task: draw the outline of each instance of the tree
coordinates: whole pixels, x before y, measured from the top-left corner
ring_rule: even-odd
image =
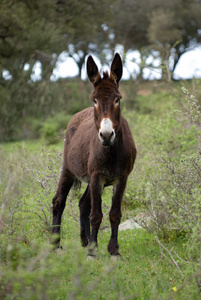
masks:
[[[159,50],[161,54],[162,60],[168,60],[171,52],[173,60],[173,64],[171,70],[172,74],[175,69],[178,62],[182,54],[190,50],[198,44],[201,40],[201,17],[200,19],[201,11],[201,0],[180,0],[176,1],[172,0],[168,0],[165,4],[161,4],[159,0],[157,9],[153,10],[150,15],[150,22],[147,33],[150,44],[152,48]],[[172,53],[171,51],[172,47],[173,49]]]
[[[136,50],[148,45],[147,30],[149,23],[148,14],[150,11],[150,2],[146,0],[140,0],[142,1],[134,0],[118,0],[115,4],[113,8],[113,20],[112,27],[114,34],[114,43],[117,43],[123,45],[126,52],[130,49]]]
[[[123,45],[124,49],[124,56],[126,56],[126,53],[131,50],[138,50],[141,55],[141,63],[139,66],[140,71],[137,77],[141,80],[142,79],[143,69],[145,66],[145,62],[151,51],[149,48],[149,39],[147,33],[148,28],[150,24],[150,20],[149,16],[151,11],[155,9],[154,0],[140,0],[142,1],[134,0],[118,0],[114,6],[113,15],[113,19],[112,28],[114,35],[114,44],[119,44]],[[116,20],[118,15],[118,22]]]
[[[10,139],[14,139],[19,136],[19,127],[22,132],[25,126],[22,120],[25,120],[28,115],[32,117],[33,111],[32,104],[39,103],[41,99],[45,99],[46,88],[49,84],[50,76],[54,67],[55,61],[53,54],[58,55],[63,50],[66,45],[66,38],[61,35],[61,27],[60,23],[55,21],[58,14],[56,7],[56,3],[50,0],[37,0],[33,1],[29,0],[2,0],[0,3],[0,140]],[[34,63],[39,60],[42,65],[42,72],[44,84],[39,94],[38,86],[33,84],[31,76]],[[9,80],[5,79],[3,75],[4,70],[8,70],[10,75]],[[30,68],[25,70],[26,63]]]
[[[155,0],[143,0],[139,1],[135,0],[118,0],[114,6],[113,21],[112,29],[114,33],[114,43],[119,43],[123,45],[126,53],[129,49],[142,51],[145,48],[150,51],[154,49],[160,52],[162,61],[168,60],[172,53],[173,63],[171,70],[173,72],[182,54],[184,53],[201,41],[201,0],[171,0],[167,1]],[[174,51],[171,51],[172,47]],[[118,17],[118,22],[116,21]]]
[[[29,63],[32,67],[36,61],[39,60],[44,68],[44,70],[50,65],[54,66],[54,61],[52,55],[54,53],[59,54],[64,49],[66,42],[66,38],[61,35],[61,27],[59,22],[55,22],[57,14],[56,4],[50,0],[42,0],[44,1],[37,0],[33,1],[29,0],[12,0],[10,1],[2,0],[0,6],[0,42],[1,72],[2,74],[2,69],[7,69],[14,79],[19,76],[24,69],[24,64]]]
[[[68,39],[66,50],[71,58],[72,57],[77,64],[79,69],[79,78],[81,75],[82,67],[84,63],[86,55],[91,51],[94,54],[100,55],[102,51],[107,43],[108,37],[108,32],[104,28],[103,24],[107,24],[109,22],[111,13],[110,9],[110,5],[114,0],[107,0],[99,1],[89,0],[85,1],[81,0],[61,0],[57,2],[59,7],[60,17],[62,18],[63,26],[63,33]]]

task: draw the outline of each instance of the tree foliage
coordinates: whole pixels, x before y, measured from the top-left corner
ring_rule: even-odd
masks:
[[[98,55],[102,63],[106,63],[117,44],[123,45],[125,55],[128,50],[139,50],[142,58],[140,74],[145,66],[146,57],[148,57],[153,49],[160,56],[162,64],[166,60],[166,67],[169,68],[169,58],[172,54],[173,62],[171,69],[172,73],[182,54],[190,49],[201,40],[201,0],[171,0],[167,1],[153,0],[105,0],[101,1],[95,0],[42,0],[1,0],[0,5],[0,139],[6,136],[17,137],[16,128],[22,125],[21,120],[31,114],[36,117],[35,110],[30,109],[31,105],[45,108],[45,112],[41,110],[43,116],[52,111],[51,107],[47,108],[58,97],[62,91],[53,89],[50,79],[59,55],[65,50],[75,61],[78,65],[80,77],[86,55],[92,53]],[[33,83],[33,69],[36,62],[41,62],[41,79],[39,84]],[[66,97],[67,92],[63,91],[62,98]]]
[[[140,51],[145,47],[158,50],[163,58],[161,59],[166,59],[165,55],[170,54],[170,49],[174,46],[174,69],[181,55],[191,47],[201,40],[201,0],[170,0],[165,2],[158,0],[120,0],[116,1],[112,0],[106,1],[57,0],[53,1],[49,0],[40,1],[22,0],[2,0],[0,6],[0,40],[1,74],[3,69],[9,70],[10,74],[14,77],[23,70],[25,64],[29,63],[32,67],[37,60],[41,62],[43,72],[42,76],[46,77],[50,76],[55,64],[57,56],[63,51],[67,51],[69,55],[75,60],[79,68],[79,74],[80,76],[85,57],[90,52],[96,53],[103,58],[105,49],[114,50],[116,44],[120,44],[124,46],[124,50],[137,49]]]
[[[169,58],[171,48],[174,48],[174,53],[173,58],[174,62],[172,70],[174,70],[178,61],[182,54],[190,49],[201,41],[201,20],[200,16],[201,12],[201,0],[177,0],[164,1],[156,0],[143,0],[139,1],[135,0],[118,0],[114,10],[114,21],[113,28],[115,36],[115,42],[118,43],[123,44],[125,51],[131,49],[140,51],[145,47],[159,51],[163,60]],[[118,13],[118,22],[116,22],[116,17]]]
[[[1,73],[3,69],[7,69],[15,80],[19,75],[20,77],[26,63],[29,63],[32,67],[38,59],[44,67],[44,68],[50,65],[53,65],[53,59],[52,54],[54,53],[58,54],[64,49],[66,41],[64,36],[61,35],[61,30],[60,25],[57,21],[56,23],[57,17],[56,5],[51,0],[38,1],[40,0],[33,1],[11,0],[9,1],[3,0],[0,5],[0,39]]]
[[[103,50],[108,37],[107,32],[104,28],[103,24],[109,23],[111,13],[109,5],[113,1],[109,0],[97,1],[89,0],[85,1],[79,0],[65,0],[57,2],[59,3],[60,18],[62,18],[64,35],[67,36],[68,41],[66,49],[69,54],[69,56],[73,58],[77,64],[79,69],[79,76],[81,76],[81,72],[85,59],[85,57],[90,51],[99,55]]]
[[[181,55],[193,47],[201,41],[201,34],[200,30],[201,26],[201,21],[200,17],[201,9],[201,0],[192,0],[179,0],[177,1],[171,0],[161,4],[158,0],[154,1],[158,4],[154,10],[153,9],[149,17],[150,18],[150,22],[147,33],[149,41],[151,46],[160,51],[162,59],[168,59],[168,53],[170,56],[170,49],[174,47],[173,64],[172,70],[173,72],[178,62]]]

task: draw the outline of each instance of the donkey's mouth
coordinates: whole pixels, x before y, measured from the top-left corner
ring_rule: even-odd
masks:
[[[102,144],[103,146],[107,146],[108,147],[112,145],[111,141],[103,141]]]
[[[107,147],[111,146],[114,142],[115,138],[115,134],[114,133],[109,136],[105,137],[103,137],[100,133],[99,135],[99,139],[102,145]]]

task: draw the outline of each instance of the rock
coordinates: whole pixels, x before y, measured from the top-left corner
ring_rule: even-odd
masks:
[[[120,231],[130,229],[142,228],[141,226],[132,219],[129,219],[119,225],[119,230],[122,230]]]

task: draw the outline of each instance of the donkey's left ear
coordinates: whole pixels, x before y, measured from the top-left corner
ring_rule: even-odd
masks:
[[[115,83],[116,84],[118,85],[120,80],[122,76],[123,69],[122,62],[120,55],[117,53],[116,53],[112,62],[111,67],[110,79],[112,79]]]

